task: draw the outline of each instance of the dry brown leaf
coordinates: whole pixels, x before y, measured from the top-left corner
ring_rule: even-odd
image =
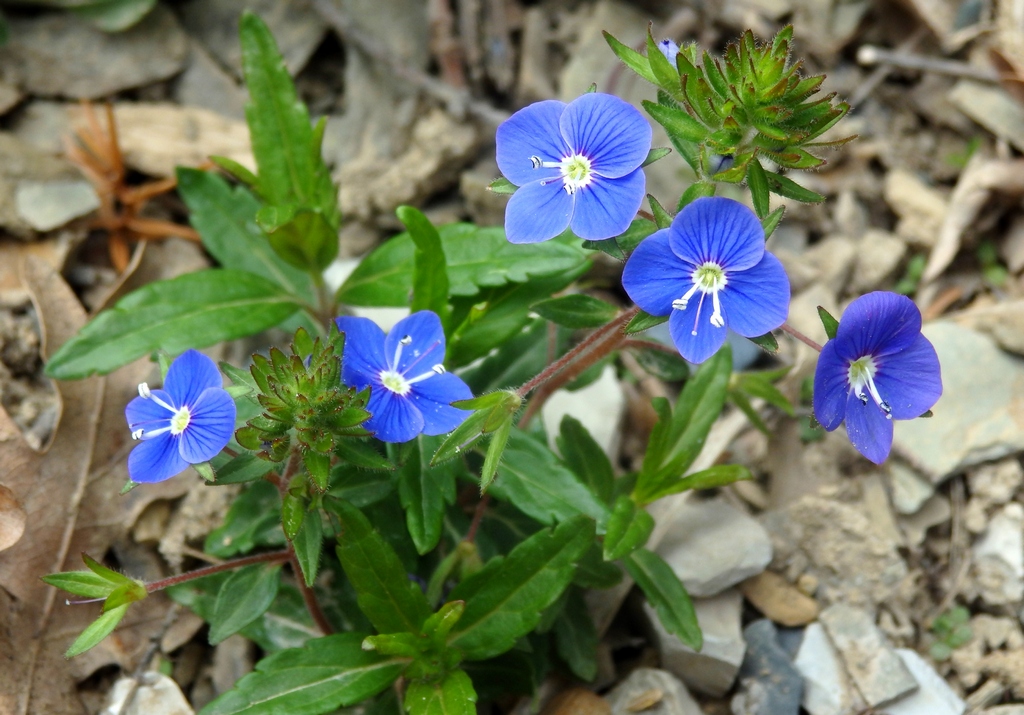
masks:
[[[7,627],[0,630],[0,652],[6,660],[0,667],[0,712],[21,715],[38,712],[53,715],[84,712],[75,692],[77,679],[103,665],[126,662],[139,651],[134,646],[158,628],[162,615],[161,599],[149,599],[131,609],[123,627],[94,655],[70,664],[61,656],[80,631],[99,614],[97,606],[65,606],[57,591],[38,580],[47,573],[81,568],[77,555],[83,551],[102,558],[112,540],[126,531],[143,508],[154,499],[178,497],[188,486],[179,479],[117,496],[127,478],[124,456],[129,440],[122,413],[140,374],[148,374],[151,366],[141,361],[106,376],[59,384],[63,410],[53,443],[45,454],[29,449],[11,418],[0,408],[0,482],[14,494],[27,516],[27,527],[21,539],[0,555],[0,615]],[[21,276],[35,303],[43,330],[44,355],[50,354],[86,323],[85,311],[63,279],[45,261],[27,258]]]
[[[0,485],[0,551],[5,550],[19,541],[25,529],[26,523],[26,514],[10,489]]]

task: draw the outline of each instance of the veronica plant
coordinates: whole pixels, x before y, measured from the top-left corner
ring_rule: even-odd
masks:
[[[646,55],[609,42],[629,67],[658,86],[656,103],[644,104],[696,175],[671,210],[645,194],[644,165],[670,153],[651,146],[652,130],[640,111],[612,95],[590,92],[568,103],[547,100],[521,109],[497,129],[498,191],[510,194],[504,227],[433,224],[413,206],[395,212],[406,229],[373,250],[335,291],[323,276],[337,252],[338,200],[320,149],[324,124],[310,122],[268,29],[249,13],[240,26],[255,173],[222,157],[214,161],[238,183],[211,172],[179,169],[178,185],[193,224],[218,267],[143,286],[100,314],[53,355],[46,370],[64,380],[105,372],[149,354],[168,366],[162,389],[143,387],[126,409],[128,428],[140,441],[127,460],[131,484],[164,480],[195,466],[211,487],[241,485],[222,523],[202,544],[212,565],[147,583],[86,558],[86,570],[47,576],[48,583],[90,600],[102,600],[99,617],[68,649],[75,656],[113,632],[132,604],[161,589],[208,622],[211,644],[239,632],[257,643],[265,657],[231,689],[201,709],[201,715],[323,713],[361,704],[370,712],[471,715],[480,703],[531,694],[550,673],[591,681],[597,676],[600,631],[586,608],[585,589],[611,589],[629,578],[642,590],[666,630],[697,650],[703,641],[692,603],[676,572],[653,550],[651,503],[694,489],[709,489],[752,477],[742,464],[694,468],[728,399],[767,432],[755,396],[792,417],[793,410],[775,382],[787,369],[734,374],[727,332],[745,336],[772,353],[789,310],[790,283],[764,243],[782,215],[769,207],[770,191],[799,201],[822,199],[760,163],[791,169],[817,167],[813,149],[846,106],[811,98],[821,78],[803,78],[789,56],[790,29],[761,46],[748,33],[720,59],[649,38]],[[827,430],[844,422],[856,448],[876,462],[888,454],[893,422],[930,409],[941,391],[937,361],[910,300],[874,293],[852,303],[838,326],[831,320],[816,379],[815,410]],[[535,417],[553,392],[590,385],[627,350],[646,371],[679,387],[678,400],[654,399],[656,421],[636,472],[614,462],[580,421],[567,415],[551,436]],[[266,344],[245,367],[213,362],[194,350],[272,328],[293,335],[285,350]],[[583,282],[600,251],[624,262],[622,283],[592,296]],[[409,310],[387,333],[356,310],[367,307]],[[722,184],[746,180],[754,209],[715,194]],[[649,327],[668,321],[672,345],[638,336]]]

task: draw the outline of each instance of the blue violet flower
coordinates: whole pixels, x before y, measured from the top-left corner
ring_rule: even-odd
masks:
[[[703,363],[724,344],[729,329],[745,337],[758,337],[781,326],[787,318],[790,295],[789,281],[779,260],[765,250],[765,236],[761,223],[750,209],[735,200],[718,197],[703,197],[691,202],[674,218],[669,228],[659,230],[641,242],[626,263],[621,281],[629,297],[644,311],[657,316],[670,315],[669,326],[673,342],[684,358],[693,363]]]
[[[449,406],[451,402],[472,398],[472,392],[462,379],[446,371],[442,363],[446,348],[445,338],[439,317],[431,311],[419,311],[398,322],[387,335],[370,319],[358,317],[338,317],[335,322],[345,338],[342,362],[342,382],[361,391],[369,385],[371,392],[367,407],[372,416],[364,424],[365,428],[374,432],[377,438],[390,443],[406,442],[420,434],[437,435],[451,431],[462,423],[472,412]]]
[[[134,440],[142,440],[128,456],[128,470],[131,482],[144,483],[161,482],[182,472],[190,465],[209,461],[227,445],[234,431],[236,412],[235,402],[224,388],[222,379],[214,360],[191,348],[175,359],[169,367],[162,389],[151,390],[146,383],[139,384],[139,395],[126,406],[125,415]]]
[[[672,40],[667,38],[661,40],[657,43],[657,47],[668,60],[675,66],[676,58],[680,51],[679,45]]]
[[[826,343],[819,357],[814,379],[813,409],[816,419],[828,431],[834,430],[845,420],[848,435],[854,447],[870,461],[880,464],[888,457],[893,439],[893,419],[914,419],[927,412],[939,399],[942,389],[939,361],[933,346],[921,333],[922,317],[914,302],[905,296],[887,292],[873,292],[854,300],[843,314],[835,338]]]
[[[496,130],[496,159],[502,175],[518,187],[506,206],[505,225],[507,240],[517,244],[538,242],[554,238],[569,228],[579,237],[590,240],[603,240],[623,233],[634,218],[645,196],[645,177],[640,167],[651,149],[652,129],[641,113],[622,99],[604,93],[587,93],[568,104],[554,100],[537,102],[516,112]]]

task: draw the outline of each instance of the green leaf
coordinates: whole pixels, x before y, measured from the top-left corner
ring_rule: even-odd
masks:
[[[644,239],[656,231],[658,227],[653,221],[643,218],[639,218],[632,221],[629,228],[622,234],[615,238],[596,241],[584,241],[582,245],[586,250],[599,250],[619,260],[625,260],[640,243]]]
[[[55,4],[66,8],[89,21],[103,31],[113,33],[124,31],[136,24],[152,10],[158,0],[101,0],[71,1],[63,0]]]
[[[396,469],[395,465],[377,451],[373,442],[350,438],[336,441],[335,453],[342,459],[352,465],[361,468],[376,471],[391,471]]]
[[[693,183],[683,192],[677,205],[677,213],[698,198],[715,196],[716,186],[713,182],[705,181],[698,181]]]
[[[512,195],[519,187],[513,184],[507,179],[503,177],[499,177],[493,181],[488,185],[487,190],[497,195]]]
[[[383,656],[375,652],[362,650],[363,633],[344,633],[311,640],[301,648],[283,650],[264,659],[256,665],[256,670],[240,679],[232,689],[203,708],[199,715],[319,715],[343,706],[354,705],[382,691],[394,682],[408,664],[406,659]]]
[[[807,189],[798,184],[787,177],[777,174],[766,174],[770,191],[780,196],[807,203],[819,203],[825,201],[825,197]]]
[[[656,84],[675,95],[679,95],[681,91],[679,71],[658,48],[649,27],[646,42],[647,58],[651,71],[657,80]]]
[[[596,677],[598,668],[597,656],[598,636],[581,591],[577,588],[573,588],[568,591],[568,600],[554,626],[555,641],[557,652],[576,676],[585,681],[590,682]]]
[[[609,32],[603,31],[605,39],[616,56],[630,69],[642,78],[655,85],[659,84],[657,79],[652,69],[647,57],[628,46],[615,39]]]
[[[245,187],[232,187],[215,173],[182,167],[177,167],[178,191],[190,210],[190,222],[200,234],[205,248],[225,268],[244,270],[270,279],[304,301],[311,302],[316,298],[310,275],[282,262],[254,220],[261,204]]]
[[[591,544],[578,561],[576,572],[573,577],[573,583],[583,588],[594,589],[606,589],[613,588],[621,582],[623,577],[621,568],[614,562],[605,561],[603,557],[603,551],[600,544],[596,542]]]
[[[480,488],[482,493],[488,489],[496,475],[514,422],[514,414],[509,414],[497,429],[493,431],[481,470]]]
[[[223,156],[211,155],[209,158],[211,162],[240,182],[258,193],[258,188],[259,181],[257,176],[245,166],[230,158]]]
[[[216,457],[214,462],[216,479],[212,484],[219,485],[235,484],[254,481],[261,479],[275,469],[277,465],[271,462],[258,458],[254,453],[244,452],[235,457],[229,459],[221,466],[217,466]]]
[[[608,508],[573,473],[563,466],[546,446],[517,429],[513,429],[505,453],[505,460],[498,468],[498,477],[492,485],[490,490],[498,497],[509,502],[528,515],[542,523],[549,524],[565,521],[577,515],[584,514],[602,524],[608,517]]]
[[[209,642],[214,646],[259,618],[270,606],[277,594],[280,583],[280,566],[275,564],[259,564],[238,569],[224,582],[218,595],[210,623]]]
[[[769,354],[773,355],[777,353],[779,349],[779,345],[777,340],[773,334],[769,332],[764,335],[747,339],[760,347]]]
[[[421,435],[408,443],[407,461],[398,469],[398,490],[401,503],[405,510],[407,527],[419,554],[423,555],[434,549],[440,541],[446,505],[454,503],[456,495],[455,463],[448,463],[430,467],[430,459],[443,440],[443,436],[430,437]]]
[[[365,516],[353,506],[338,499],[334,509],[341,522],[342,531],[338,541],[337,553],[348,579],[356,589],[359,607],[381,634],[403,632],[418,633],[423,623],[430,614],[430,608],[423,593],[415,583],[409,580],[407,570],[392,547],[375,531]]]
[[[839,321],[834,318],[823,306],[817,306],[817,312],[827,336],[830,340],[835,339],[839,325]]]
[[[650,501],[656,500],[668,495],[696,489],[696,490],[723,487],[738,481],[749,480],[754,477],[747,468],[741,465],[727,464],[725,465],[718,465],[699,472],[681,477],[673,481],[663,482],[659,489],[651,494]]]
[[[672,224],[673,217],[660,203],[652,194],[647,194],[648,201],[655,219],[656,226],[660,229],[666,229]]]
[[[764,219],[769,215],[770,207],[770,192],[766,173],[758,160],[754,157],[747,166],[747,183],[750,190],[755,211],[760,219]]]
[[[663,126],[670,137],[674,137],[682,141],[697,143],[705,141],[708,135],[708,130],[699,122],[683,110],[667,106],[647,100],[643,100],[642,104],[653,119]]]
[[[653,316],[641,310],[635,317],[631,319],[624,329],[624,333],[628,335],[639,333],[668,321],[669,315],[661,316]]]
[[[106,598],[116,586],[115,583],[91,571],[76,571],[51,574],[41,577],[41,580],[50,585],[75,595],[90,599]]]
[[[103,613],[81,633],[65,653],[65,657],[70,659],[92,648],[113,632],[127,612],[128,604],[124,604]]]
[[[177,354],[189,348],[200,348],[256,333],[281,323],[301,306],[284,289],[264,278],[245,271],[222,269],[210,269],[148,284],[124,297],[112,308],[100,313],[54,353],[46,367],[48,376],[63,380],[83,378],[95,373],[105,374],[157,349]]]
[[[533,305],[532,309],[542,317],[557,324],[574,329],[593,328],[604,325],[613,319],[618,311],[616,307],[606,302],[588,295],[579,293],[559,297],[546,299]]]
[[[448,311],[449,280],[447,275],[446,258],[438,231],[422,212],[410,206],[400,206],[395,213],[406,227],[416,247],[414,257],[412,312],[427,310],[433,311],[444,320]]]
[[[240,553],[246,553],[259,546],[283,545],[285,541],[281,527],[280,498],[277,488],[268,482],[262,481],[254,481],[232,503],[222,525],[208,535],[204,544],[204,552],[220,558],[228,558]]]
[[[621,559],[646,544],[654,527],[654,519],[647,511],[640,507],[628,496],[620,496],[616,502],[611,515],[608,520],[603,547],[603,554],[606,561],[611,561]]]
[[[765,234],[766,240],[772,235],[783,217],[786,207],[784,205],[777,208],[762,219],[762,224]]]
[[[657,554],[645,549],[639,549],[622,560],[631,577],[643,591],[648,601],[655,609],[662,624],[668,632],[676,635],[685,644],[696,651],[701,649],[703,640],[692,602],[683,585],[670,566]]]
[[[505,557],[495,557],[481,570],[457,586],[449,596],[449,600],[464,600],[467,605],[463,616],[450,635],[449,646],[460,649],[467,660],[482,660],[496,656],[510,649],[518,639],[533,630],[540,618],[540,613],[556,601],[572,579],[576,561],[594,540],[594,524],[588,517],[578,516],[564,522],[553,529],[541,530],[518,545]]]
[[[265,206],[257,212],[256,219],[258,225],[266,233],[271,247],[285,261],[298,268],[312,272],[322,271],[337,257],[338,245],[337,228],[330,223],[330,219],[318,208],[310,209],[289,204],[285,206]]]
[[[643,167],[653,163],[663,158],[671,153],[671,149],[667,147],[654,147],[649,151],[648,155],[640,167]]]
[[[509,244],[502,228],[479,228],[471,224],[460,223],[441,226],[438,231],[446,260],[450,294],[454,296],[474,296],[483,288],[499,287],[511,283],[523,283],[531,277],[544,276],[577,268],[586,260],[587,254],[578,246],[556,240],[526,245]],[[389,239],[365,257],[337,291],[338,302],[356,306],[407,307],[413,286],[415,244],[407,231]]]
[[[293,542],[296,557],[301,569],[306,585],[312,587],[316,579],[320,564],[323,539],[323,529],[319,510],[315,508],[307,512],[302,524]]]
[[[686,470],[700,452],[711,426],[720,414],[725,402],[732,366],[731,351],[727,345],[700,367],[692,378],[688,380],[674,410],[670,411],[666,401],[660,398],[654,401],[655,408],[659,413],[659,420],[652,433],[633,495],[638,504],[645,505],[652,501],[666,483],[670,483]]]
[[[556,440],[556,444],[564,462],[582,483],[586,485],[595,496],[607,504],[611,503],[614,487],[614,474],[611,462],[601,447],[593,438],[580,421],[566,413],[560,424],[560,433]]]
[[[788,371],[771,371],[769,372],[757,372],[741,373],[736,376],[735,387],[752,396],[763,399],[792,417],[794,413],[793,407],[789,401],[772,382],[782,377]]]
[[[670,353],[665,350],[663,345],[659,343],[654,343],[651,348],[644,349],[639,345],[632,346],[638,362],[648,373],[667,381],[682,381],[690,374],[690,368],[684,359],[676,352]],[[641,343],[647,341],[637,341]]]
[[[410,681],[406,693],[404,705],[409,715],[476,715],[477,711],[476,706],[477,696],[469,676],[460,668],[447,673],[441,681],[427,682]]]

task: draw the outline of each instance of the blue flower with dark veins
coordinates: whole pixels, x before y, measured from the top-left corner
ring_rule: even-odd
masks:
[[[942,394],[940,366],[934,347],[921,333],[922,320],[920,311],[910,298],[890,292],[873,292],[854,300],[843,314],[835,338],[826,343],[819,357],[814,378],[813,408],[816,419],[828,431],[834,430],[845,420],[848,435],[854,447],[870,461],[880,464],[888,457],[893,439],[893,419],[903,420],[917,418],[932,408]]]
[[[669,326],[673,342],[684,358],[693,363],[702,363],[716,353],[725,341],[728,329],[748,338],[760,336],[781,326],[787,318],[790,295],[789,281],[779,260],[765,250],[765,236],[761,223],[750,209],[735,200],[718,197],[703,197],[691,202],[674,218],[669,228],[659,230],[641,242],[626,263],[621,281],[629,297],[644,311],[657,316],[670,315]]]
[[[657,44],[657,48],[674,66],[676,62],[676,58],[680,51],[679,45],[672,40],[667,38],[660,40]]]
[[[431,311],[419,311],[398,322],[387,335],[370,319],[358,317],[340,317],[335,320],[340,332],[346,334],[342,362],[342,382],[359,390],[370,387],[370,396],[366,409],[373,415],[362,425],[374,433],[379,440],[392,443],[406,442],[420,434],[435,435],[447,433],[461,424],[472,412],[450,406],[450,402],[472,398],[472,392],[462,379],[446,371],[443,364],[446,348],[445,338],[439,317]]]
[[[496,134],[496,159],[502,175],[518,188],[507,204],[505,216],[506,237],[512,243],[534,243],[554,238],[569,228],[579,237],[590,240],[608,239],[623,233],[634,218],[645,196],[645,177],[641,168],[651,148],[652,128],[637,108],[614,96],[601,93],[587,93],[568,104],[554,100],[539,101],[518,111],[498,127]]]
[[[151,390],[146,383],[139,384],[139,395],[126,406],[125,415],[134,440],[142,440],[128,456],[128,470],[131,482],[148,483],[161,482],[182,472],[190,465],[209,461],[227,445],[233,435],[236,413],[235,403],[223,386],[222,378],[214,361],[196,350],[190,349],[175,359],[169,367],[162,389]]]

